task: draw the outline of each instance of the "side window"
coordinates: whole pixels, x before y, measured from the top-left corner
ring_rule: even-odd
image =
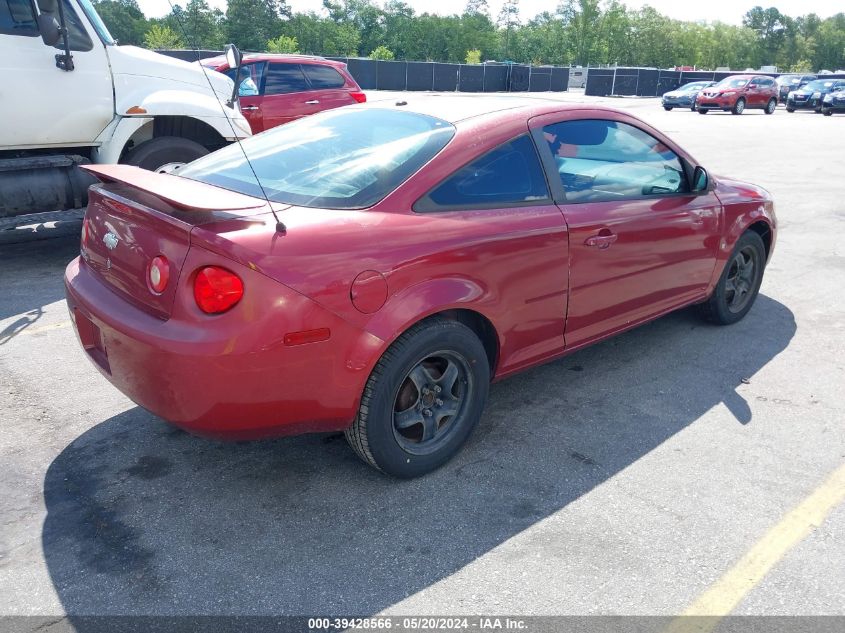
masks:
[[[624,123],[606,120],[573,120],[550,125],[543,128],[543,133],[553,155],[568,202],[585,202],[641,198],[661,194],[687,193],[689,187],[682,163],[679,157],[661,142],[640,129]]]
[[[260,94],[260,89],[265,68],[265,63],[257,62],[259,63],[248,63],[241,66],[238,82],[238,95],[242,97],[247,96],[256,96]],[[235,69],[227,69],[224,73],[234,81],[235,73]]]
[[[284,94],[308,91],[309,88],[299,64],[277,63],[270,63],[266,72],[266,77],[264,95]]]
[[[311,64],[303,64],[302,68],[310,83],[314,89],[330,89],[343,87],[345,84],[345,80],[333,67]]]
[[[70,0],[61,0],[63,3],[64,14],[68,30],[68,43],[71,51],[83,52],[92,50],[93,44],[85,28],[83,23],[71,5]],[[60,50],[64,49],[63,39],[61,37],[54,47]],[[55,14],[58,20],[58,9]]]
[[[542,168],[532,141],[528,136],[524,135],[502,145],[461,168],[435,188],[415,205],[415,211],[421,212],[442,211],[460,208],[493,208],[502,206],[529,205],[550,199]]]
[[[27,36],[38,36],[39,32],[33,7],[31,0],[0,0],[0,34]]]

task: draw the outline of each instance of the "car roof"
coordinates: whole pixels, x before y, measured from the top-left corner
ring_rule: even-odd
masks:
[[[246,63],[260,61],[269,61],[299,63],[310,63],[325,64],[335,66],[346,66],[343,62],[328,59],[320,56],[293,54],[255,53],[245,53],[242,58],[242,62]],[[229,67],[224,54],[203,59],[199,62],[203,65],[216,68],[224,66]]]
[[[477,117],[499,113],[505,111],[523,111],[530,117],[552,112],[585,108],[584,104],[564,102],[549,98],[482,94],[466,95],[403,94],[397,97],[382,98],[370,92],[370,98],[367,103],[352,107],[363,109],[380,108],[394,108],[438,118],[453,123]],[[590,104],[590,109],[617,112],[613,109]]]

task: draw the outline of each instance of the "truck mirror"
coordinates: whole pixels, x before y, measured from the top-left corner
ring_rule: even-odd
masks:
[[[225,47],[225,57],[228,65],[230,69],[235,69],[239,67],[241,62],[242,56],[238,48],[233,44],[227,44]]]
[[[54,16],[44,13],[38,14],[37,23],[40,34],[45,45],[50,46],[54,46],[59,40],[61,36],[59,25]]]

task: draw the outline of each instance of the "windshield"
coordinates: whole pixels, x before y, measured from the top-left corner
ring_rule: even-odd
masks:
[[[748,79],[740,78],[729,78],[724,79],[717,84],[719,88],[740,88],[746,86],[748,82]]]
[[[706,88],[709,82],[692,82],[685,85],[681,86],[678,90],[682,92],[687,92],[691,91],[700,90]]]
[[[236,143],[192,162],[177,173],[181,176],[253,196],[263,197],[262,189],[272,201],[301,206],[337,209],[359,209],[373,205],[400,185],[445,146],[454,135],[454,126],[440,119],[410,112],[373,108],[369,109],[338,109],[307,117],[244,140],[241,147]],[[244,159],[244,151],[252,164]]]
[[[804,88],[805,90],[812,91],[816,91],[823,90],[829,88],[833,85],[834,81],[816,80],[808,83]]]
[[[77,0],[86,16],[96,31],[103,43],[107,45],[115,45],[115,41],[109,32],[105,24],[102,20],[89,0]]]

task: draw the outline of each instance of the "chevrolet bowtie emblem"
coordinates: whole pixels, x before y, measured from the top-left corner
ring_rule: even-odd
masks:
[[[119,242],[119,239],[117,235],[111,232],[107,232],[103,237],[103,241],[106,247],[110,250],[114,250],[117,246]]]

